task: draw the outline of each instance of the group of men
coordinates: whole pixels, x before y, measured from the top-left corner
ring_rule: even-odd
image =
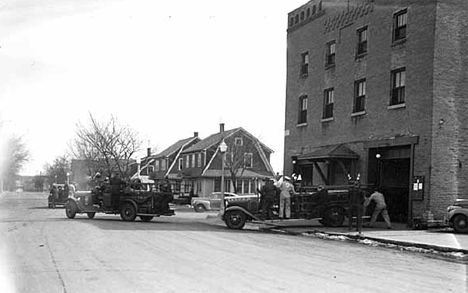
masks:
[[[368,227],[372,227],[375,223],[379,214],[381,214],[385,222],[388,230],[392,228],[384,196],[379,189],[375,189],[371,195],[367,194],[361,187],[359,181],[354,181],[349,193],[348,221],[350,230],[353,222],[354,214],[356,217],[356,230],[361,232],[362,228],[362,218],[367,207],[371,202],[375,202],[375,208]],[[265,183],[259,191],[261,195],[261,220],[269,220],[273,218],[273,205],[279,196],[279,219],[289,219],[291,216],[291,196],[297,194],[291,181],[291,177],[284,176],[278,181],[269,178],[265,178]],[[325,190],[319,187],[319,193]]]
[[[57,202],[62,202],[67,198],[70,196],[74,196],[75,192],[75,186],[72,184],[64,183],[63,187],[54,183],[51,187],[50,191],[50,195],[52,200],[52,208],[55,208]]]

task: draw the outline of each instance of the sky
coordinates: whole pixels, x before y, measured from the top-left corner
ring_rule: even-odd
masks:
[[[283,164],[286,75],[286,42],[287,14],[308,1],[246,0],[231,1],[213,0],[146,1],[140,0],[0,0],[0,116],[8,130],[22,137],[30,152],[30,159],[21,172],[22,175],[36,175],[43,171],[43,165],[68,152],[70,142],[75,136],[77,123],[88,124],[90,114],[99,119],[106,120],[113,114],[121,124],[131,126],[143,142],[141,157],[149,146],[159,153],[178,140],[190,137],[197,131],[202,139],[219,131],[219,124],[224,122],[226,130],[242,126],[274,151],[271,162],[275,172],[282,172]]]

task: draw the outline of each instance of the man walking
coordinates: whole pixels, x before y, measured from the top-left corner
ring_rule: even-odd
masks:
[[[382,216],[386,224],[388,230],[392,228],[384,196],[378,189],[376,189],[365,202],[364,205],[366,207],[371,203],[369,202],[374,201],[376,206],[375,207],[370,223],[369,227],[372,227],[374,225],[379,214],[382,214]]]

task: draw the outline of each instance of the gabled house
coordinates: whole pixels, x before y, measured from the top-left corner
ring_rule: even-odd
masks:
[[[194,132],[193,136],[188,138],[182,139],[173,144],[158,154],[152,155],[149,149],[147,156],[141,159],[140,166],[139,174],[142,181],[146,181],[150,179],[156,180],[161,180],[169,176],[170,170],[175,166],[175,162],[177,162],[181,152],[186,149],[201,141],[201,140],[198,136],[198,132]],[[180,184],[178,187],[177,185],[172,187],[175,191],[180,190]],[[138,177],[138,172],[132,177],[134,178]]]
[[[258,139],[241,127],[225,131],[224,124],[220,124],[220,131],[181,151],[175,164],[168,172],[169,179],[176,179],[181,188],[181,192],[189,194],[191,190],[200,196],[205,196],[214,191],[221,191],[221,178],[223,155],[220,151],[219,146],[223,139],[228,147],[225,156],[224,164],[225,192],[235,192],[239,194],[253,194],[261,182],[260,180],[265,177],[274,177],[274,171],[270,163],[270,156],[273,151],[258,140]]]

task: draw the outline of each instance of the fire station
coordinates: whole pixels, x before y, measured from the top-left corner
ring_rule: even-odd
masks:
[[[444,219],[447,207],[457,198],[468,198],[468,67],[468,6],[465,0],[442,1],[438,0],[421,1],[417,0],[312,0],[289,13],[287,25],[287,81],[285,115],[285,140],[284,173],[300,175],[302,185],[336,185],[347,184],[348,174],[355,179],[358,175],[362,183],[381,188],[386,198],[392,221],[412,223],[415,218]]]

